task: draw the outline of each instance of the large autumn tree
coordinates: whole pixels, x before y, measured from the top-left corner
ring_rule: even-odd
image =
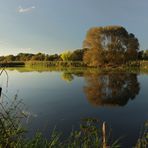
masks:
[[[116,65],[125,64],[130,61],[132,60],[136,60],[138,57],[139,44],[138,40],[133,33],[128,33],[126,29],[124,27],[120,26],[107,26],[105,27],[94,27],[89,29],[86,35],[86,37],[83,43],[83,47],[88,49],[85,53],[83,59],[86,64],[93,66],[98,66],[106,64],[114,64]]]

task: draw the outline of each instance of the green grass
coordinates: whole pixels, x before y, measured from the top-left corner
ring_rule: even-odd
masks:
[[[25,65],[33,66],[37,66],[52,67],[86,67],[86,63],[85,65],[82,61],[29,61],[24,63],[26,64]]]
[[[121,70],[123,71],[130,70],[132,71],[136,69],[136,70],[138,69],[142,71],[148,72],[148,61],[140,61],[139,64],[140,62],[140,67],[138,67],[136,62],[132,62],[128,65],[117,66],[113,66],[105,65],[99,68],[93,67],[89,67],[81,61],[29,61],[23,62],[20,61],[16,62],[0,62],[0,67],[27,67],[29,69],[30,66],[30,69],[52,69],[52,68],[56,69],[73,68],[84,68],[82,69],[87,68],[98,69],[102,71],[111,71],[109,70],[116,71],[121,71]]]
[[[91,72],[131,72],[138,73],[140,72],[140,68],[136,67],[120,67],[116,68],[106,67],[102,68],[88,67],[69,67],[55,66],[45,67],[47,66],[38,65],[30,66],[32,65],[27,65],[23,67],[7,67],[6,69],[10,70],[11,71],[16,70],[20,72],[31,72],[35,71],[42,72],[48,71],[51,72],[49,71],[65,72],[71,73],[73,74],[78,73],[82,73],[90,71]],[[143,72],[145,72],[144,70]]]

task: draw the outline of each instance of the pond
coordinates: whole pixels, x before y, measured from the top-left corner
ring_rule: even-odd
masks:
[[[12,69],[6,69],[9,76],[8,87],[6,85],[6,76],[3,74],[0,78],[0,85],[3,89],[3,94],[7,95],[10,99],[17,94],[19,99],[23,99],[24,104],[32,115],[32,116],[27,124],[29,131],[28,137],[32,136],[34,132],[38,130],[43,132],[45,136],[48,136],[51,131],[56,127],[57,130],[62,131],[66,135],[73,129],[78,129],[81,119],[90,117],[100,119],[101,121],[105,121],[111,130],[111,134],[113,139],[121,138],[121,143],[123,147],[130,147],[135,144],[139,136],[145,121],[148,119],[148,75],[143,73],[129,72],[101,72],[90,70],[83,69],[73,70],[66,69],[66,70],[49,69],[41,70],[36,70],[20,68]]]

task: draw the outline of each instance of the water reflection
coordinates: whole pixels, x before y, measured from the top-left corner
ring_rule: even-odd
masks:
[[[72,82],[74,80],[75,76],[78,77],[83,77],[84,75],[84,71],[64,71],[61,76],[61,79],[67,82]]]
[[[72,73],[67,72],[63,72],[62,77],[61,75],[62,80],[63,80],[67,82],[71,82],[74,78],[72,74]]]
[[[61,72],[61,79],[72,84],[73,80],[77,77],[84,77],[84,79],[86,83],[84,87],[84,93],[85,93],[88,100],[92,105],[97,106],[123,106],[127,104],[130,99],[133,100],[140,90],[140,85],[137,78],[137,74],[136,73],[124,72],[101,72],[96,70],[90,69],[81,69],[69,68],[67,69],[49,68],[46,70],[51,72],[52,71]],[[20,70],[19,73],[25,70],[23,69],[17,69],[17,71]],[[42,72],[46,72],[45,68]],[[11,71],[10,68],[9,71]]]
[[[138,95],[140,89],[140,85],[137,79],[137,74],[131,73],[89,73],[85,73],[84,75],[86,82],[86,86],[84,87],[84,91],[86,95],[88,100],[92,105],[99,106],[125,106],[131,98],[132,101],[134,99],[136,95]]]

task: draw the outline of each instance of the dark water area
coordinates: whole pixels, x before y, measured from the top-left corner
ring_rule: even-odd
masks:
[[[115,139],[122,137],[120,141],[122,146],[128,148],[135,144],[139,136],[145,121],[148,119],[148,75],[140,73],[120,72],[117,73],[113,72],[103,73],[91,71],[83,70],[78,72],[72,71],[23,71],[19,69],[7,70],[7,72],[9,75],[9,80],[8,87],[6,87],[6,79],[3,74],[0,78],[0,85],[3,89],[3,93],[7,95],[11,99],[16,93],[20,99],[22,99],[28,110],[32,114],[27,125],[29,132],[28,136],[32,136],[37,130],[41,131],[47,137],[56,125],[56,130],[62,131],[66,136],[72,129],[78,129],[81,119],[90,117],[100,119],[101,121],[105,121],[110,128],[112,132],[112,138]]]

